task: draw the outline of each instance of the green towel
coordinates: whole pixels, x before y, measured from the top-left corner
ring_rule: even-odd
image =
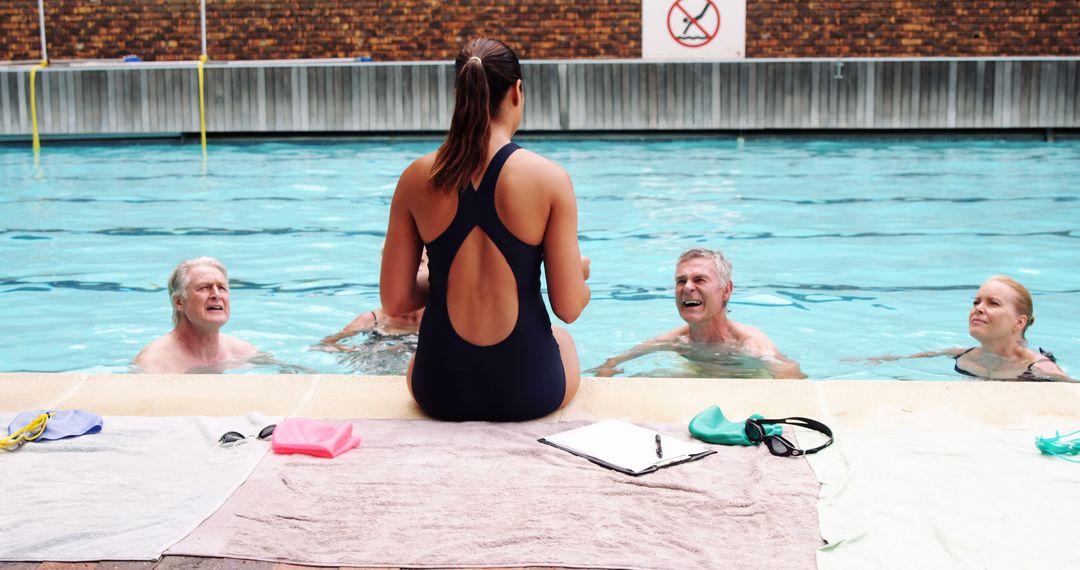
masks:
[[[756,445],[761,442],[752,442],[745,436],[745,421],[735,422],[727,419],[719,407],[714,405],[694,416],[689,425],[689,431],[695,438],[710,443],[728,445],[741,445],[745,446]],[[765,425],[766,435],[782,435],[782,425]],[[755,419],[765,419],[761,414],[754,414],[749,417]]]

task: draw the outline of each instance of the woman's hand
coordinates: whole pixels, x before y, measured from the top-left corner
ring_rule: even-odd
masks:
[[[581,259],[584,279],[587,280],[590,278],[590,273],[591,261],[589,257],[581,254]]]
[[[591,373],[597,377],[612,377],[625,371],[614,364],[610,364],[606,362],[599,366],[583,371],[585,373]]]

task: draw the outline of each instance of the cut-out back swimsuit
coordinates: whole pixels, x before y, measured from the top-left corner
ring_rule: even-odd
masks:
[[[1040,347],[1038,352],[1045,358],[1039,359],[1029,364],[1023,372],[1016,377],[1016,380],[1025,381],[1050,381],[1050,379],[1038,376],[1033,368],[1036,363],[1048,360],[1053,363],[1057,362],[1055,357],[1051,352],[1045,351]],[[954,370],[963,375],[980,378],[984,377],[973,373],[965,369],[960,367],[960,358],[978,347],[972,347],[955,357]],[[991,378],[993,380],[1010,380],[1012,379]]]
[[[458,207],[454,219],[442,234],[426,245],[429,258],[429,298],[420,329],[412,376],[412,389],[415,400],[426,414],[439,419],[454,420],[519,421],[542,417],[559,408],[565,395],[565,374],[558,345],[552,334],[550,319],[540,291],[540,269],[543,247],[526,244],[511,234],[498,217],[495,204],[495,188],[502,166],[518,146],[509,142],[498,151],[489,164],[478,189],[474,191],[471,183],[458,193]],[[463,242],[477,226],[499,248],[517,283],[518,314],[516,323],[508,337],[491,346],[477,346],[463,339],[451,325],[447,304],[448,279],[452,263]]]

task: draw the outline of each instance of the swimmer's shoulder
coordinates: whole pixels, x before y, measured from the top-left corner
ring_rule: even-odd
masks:
[[[176,365],[176,359],[172,356],[177,348],[173,333],[171,332],[148,343],[133,359],[132,364],[138,371],[145,373],[164,373],[183,372]]]
[[[1028,366],[1028,371],[1036,376],[1051,380],[1066,381],[1078,381],[1069,377],[1067,373],[1060,367],[1052,353],[1046,352],[1041,349],[1037,352],[1028,348],[1029,357],[1034,361]]]
[[[226,343],[230,359],[247,359],[260,353],[260,350],[252,344],[246,341],[230,335],[222,334],[220,339]]]
[[[772,356],[776,355],[780,352],[765,332],[754,326],[742,323],[732,321],[732,324],[738,336],[741,349],[752,356]]]
[[[669,343],[689,342],[690,336],[690,330],[688,325],[684,325],[646,340],[641,344],[660,344]]]

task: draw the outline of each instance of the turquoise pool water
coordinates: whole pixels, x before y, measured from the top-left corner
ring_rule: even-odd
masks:
[[[813,378],[956,378],[947,359],[909,360],[875,366],[848,359],[972,345],[965,326],[969,301],[983,278],[995,273],[1010,273],[1033,290],[1037,322],[1028,334],[1032,345],[1051,348],[1074,376],[1080,368],[1080,339],[1075,326],[1080,309],[1080,142],[836,142],[705,139],[673,141],[523,141],[524,145],[561,163],[572,175],[579,198],[581,247],[592,259],[593,301],[572,330],[585,368],[679,324],[673,301],[673,262],[682,249],[699,245],[723,249],[735,265],[732,318],[760,327]],[[180,259],[209,254],[222,259],[231,270],[233,315],[225,332],[247,339],[280,359],[326,373],[365,370],[365,358],[344,359],[306,348],[378,304],[379,250],[396,177],[411,160],[438,147],[435,140],[393,142],[212,144],[206,163],[196,145],[45,146],[37,168],[28,148],[0,147],[0,260],[0,371],[123,371],[141,346],[171,328],[165,278]],[[629,364],[627,374],[694,372],[681,357],[662,353]]]

